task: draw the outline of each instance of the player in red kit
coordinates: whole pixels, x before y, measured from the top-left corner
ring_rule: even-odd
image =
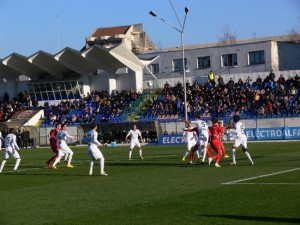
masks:
[[[52,151],[56,154],[46,162],[49,168],[50,167],[51,169],[51,163],[53,163],[56,159],[58,156],[58,140],[55,138],[58,133],[61,129],[61,124],[57,124],[55,128],[56,129],[51,130],[49,135],[50,141],[50,145],[52,149]]]
[[[219,162],[221,158],[223,155],[223,151],[222,147],[223,145],[221,141],[220,137],[224,132],[224,128],[218,124],[218,119],[214,117],[212,120],[213,125],[211,128],[211,143],[210,143],[212,148],[217,154],[212,157],[210,157],[208,158],[209,164],[210,165],[213,160],[216,159],[215,167],[220,167]]]
[[[224,158],[228,158],[230,156],[228,155],[227,155],[225,147],[222,141],[222,135],[220,135],[220,140],[222,144],[222,155]],[[222,126],[223,128],[223,122],[218,122],[219,126]]]

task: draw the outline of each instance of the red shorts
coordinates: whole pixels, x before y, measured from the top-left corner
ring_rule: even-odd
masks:
[[[51,143],[50,145],[52,150],[54,153],[58,153],[58,146],[55,142],[55,144]]]
[[[217,140],[213,140],[212,142],[211,140],[211,146],[213,149],[214,150],[218,153],[222,153],[222,147],[223,145],[221,141]]]

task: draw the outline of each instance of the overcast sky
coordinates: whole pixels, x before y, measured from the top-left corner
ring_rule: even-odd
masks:
[[[66,47],[70,47],[79,50],[84,46],[85,40],[96,28],[127,25],[140,23],[144,23],[144,29],[156,45],[161,48],[180,46],[180,33],[156,18],[150,16],[148,12],[152,10],[175,26],[179,28],[179,24],[174,13],[169,0],[121,0],[117,1],[97,0],[0,0],[0,60],[15,52],[25,56],[29,56],[40,50],[53,54]],[[184,17],[184,7],[188,6],[190,10],[187,16],[186,25],[184,32],[185,45],[205,43],[218,42],[223,33],[224,28],[228,26],[238,39],[244,39],[287,34],[293,28],[300,30],[300,0],[171,0],[181,22]]]

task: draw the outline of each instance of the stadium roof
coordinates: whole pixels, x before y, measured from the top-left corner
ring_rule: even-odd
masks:
[[[29,62],[27,57],[20,55],[16,53],[12,53],[12,54],[5,58],[2,62],[5,65],[18,72],[19,72],[19,75],[25,75],[33,79],[36,79],[41,75],[47,74],[47,72]],[[10,75],[9,74],[3,74],[5,78],[6,77]]]
[[[55,55],[54,59],[60,62],[60,63],[78,73],[79,74],[89,74],[97,70],[97,67],[87,62],[81,54],[81,52],[67,47]]]
[[[102,69],[106,71],[111,74],[115,74],[118,69],[124,67],[128,67],[132,70],[134,71],[141,70],[145,66],[144,65],[127,47],[123,44],[121,44],[110,48],[106,48],[99,46],[96,45],[86,50],[82,53],[83,57],[90,63],[96,66],[97,68]]]
[[[38,80],[43,76],[49,79],[62,79],[69,74],[81,75],[81,76],[90,74],[98,69],[104,70],[111,75],[115,75],[118,69],[121,68],[127,67],[134,71],[140,71],[145,67],[144,63],[133,54],[131,50],[122,43],[110,48],[106,48],[96,45],[82,52],[70,48],[66,48],[54,55],[48,53],[43,51],[39,51],[28,57],[27,57],[14,53],[3,59],[0,68],[0,75],[7,78],[12,76],[16,77],[20,75],[25,75],[33,80]]]
[[[20,73],[3,64],[1,62],[0,64],[0,76],[2,76],[6,78],[13,77],[11,78],[15,78],[19,76],[20,74]]]
[[[66,74],[72,72],[72,70],[71,70],[55,60],[54,56],[48,53],[42,51],[38,51],[38,52],[28,58],[28,61],[47,72],[57,78],[62,78],[64,74]]]

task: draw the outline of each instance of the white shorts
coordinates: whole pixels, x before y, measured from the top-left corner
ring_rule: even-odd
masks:
[[[139,149],[141,146],[141,145],[139,141],[138,140],[134,140],[130,142],[130,149],[133,149],[136,145]]]
[[[20,158],[20,156],[18,152],[10,147],[6,147],[5,149],[4,158],[6,160],[11,156],[16,159]]]
[[[242,147],[247,148],[247,139],[245,135],[245,137],[241,136],[243,137],[236,138],[234,142],[233,146],[237,148],[238,147],[241,145]]]
[[[61,157],[65,155],[66,154],[73,153],[73,152],[68,146],[66,143],[67,142],[61,142],[58,146],[58,157]]]
[[[187,150],[190,151],[192,147],[196,145],[197,144],[196,141],[190,141],[186,143],[187,145]]]
[[[100,150],[96,145],[90,145],[88,148],[88,153],[91,159],[91,160],[95,160],[99,159],[104,158],[103,155]]]
[[[203,135],[202,133],[200,136],[199,134],[198,142],[199,143],[197,143],[200,147],[204,145],[206,147],[207,147],[209,139],[208,133],[207,135],[205,134]]]

